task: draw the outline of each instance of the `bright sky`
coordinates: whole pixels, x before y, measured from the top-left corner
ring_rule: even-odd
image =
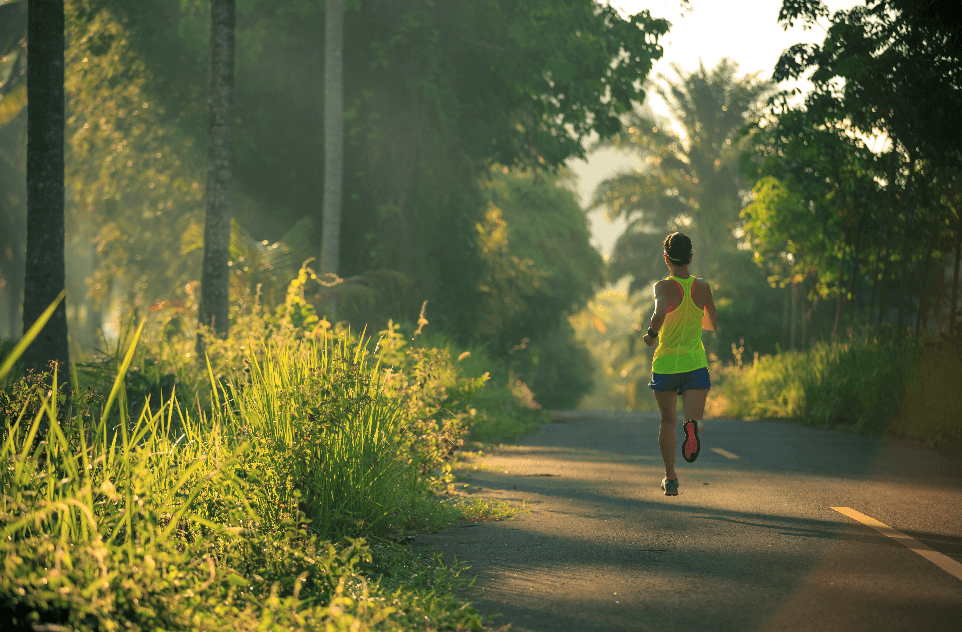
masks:
[[[665,56],[654,64],[652,77],[662,74],[675,77],[669,65],[676,62],[686,71],[696,70],[700,59],[708,69],[712,67],[723,57],[730,57],[738,63],[743,74],[761,71],[761,77],[769,78],[782,51],[794,44],[802,42],[823,42],[825,32],[819,27],[804,32],[798,25],[786,32],[779,25],[776,19],[783,0],[690,0],[690,10],[681,8],[679,0],[610,0],[610,4],[625,14],[634,14],[646,8],[656,17],[668,19],[673,25],[666,37],[661,40]],[[590,201],[595,187],[600,181],[636,163],[635,158],[613,151],[602,151],[589,156],[587,161],[570,161],[569,166],[579,178],[578,192],[584,205]],[[589,215],[594,244],[604,253],[609,253],[616,239],[624,230],[623,223],[608,223],[599,210]],[[829,0],[825,3],[833,11],[864,3],[854,0]],[[656,99],[650,104],[659,113],[666,113],[665,106]]]

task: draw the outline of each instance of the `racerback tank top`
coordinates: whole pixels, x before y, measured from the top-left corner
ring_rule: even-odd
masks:
[[[691,297],[695,276],[683,279],[672,276],[667,278],[677,282],[682,294],[681,303],[667,313],[659,335],[659,343],[654,354],[652,372],[668,374],[683,373],[709,366],[701,336],[702,329],[703,311],[696,306]]]

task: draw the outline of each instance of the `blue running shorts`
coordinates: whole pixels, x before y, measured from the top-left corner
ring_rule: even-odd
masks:
[[[704,367],[689,372],[665,374],[663,373],[652,373],[652,377],[651,381],[648,385],[652,390],[665,392],[672,391],[676,391],[679,395],[684,391],[692,389],[710,389],[711,385],[708,368]]]

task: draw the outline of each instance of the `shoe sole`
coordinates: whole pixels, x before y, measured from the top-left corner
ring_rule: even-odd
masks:
[[[689,421],[684,424],[685,440],[683,447],[683,458],[690,463],[695,461],[699,454],[700,450],[700,442],[695,421]]]

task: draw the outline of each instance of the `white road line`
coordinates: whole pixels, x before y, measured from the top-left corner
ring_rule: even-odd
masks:
[[[848,507],[831,507],[832,509],[866,525],[886,536],[893,539],[927,559],[958,579],[962,580],[962,563],[936,551],[923,543],[881,522]]]
[[[729,459],[738,459],[741,457],[721,448],[716,448],[714,447],[709,449]]]

